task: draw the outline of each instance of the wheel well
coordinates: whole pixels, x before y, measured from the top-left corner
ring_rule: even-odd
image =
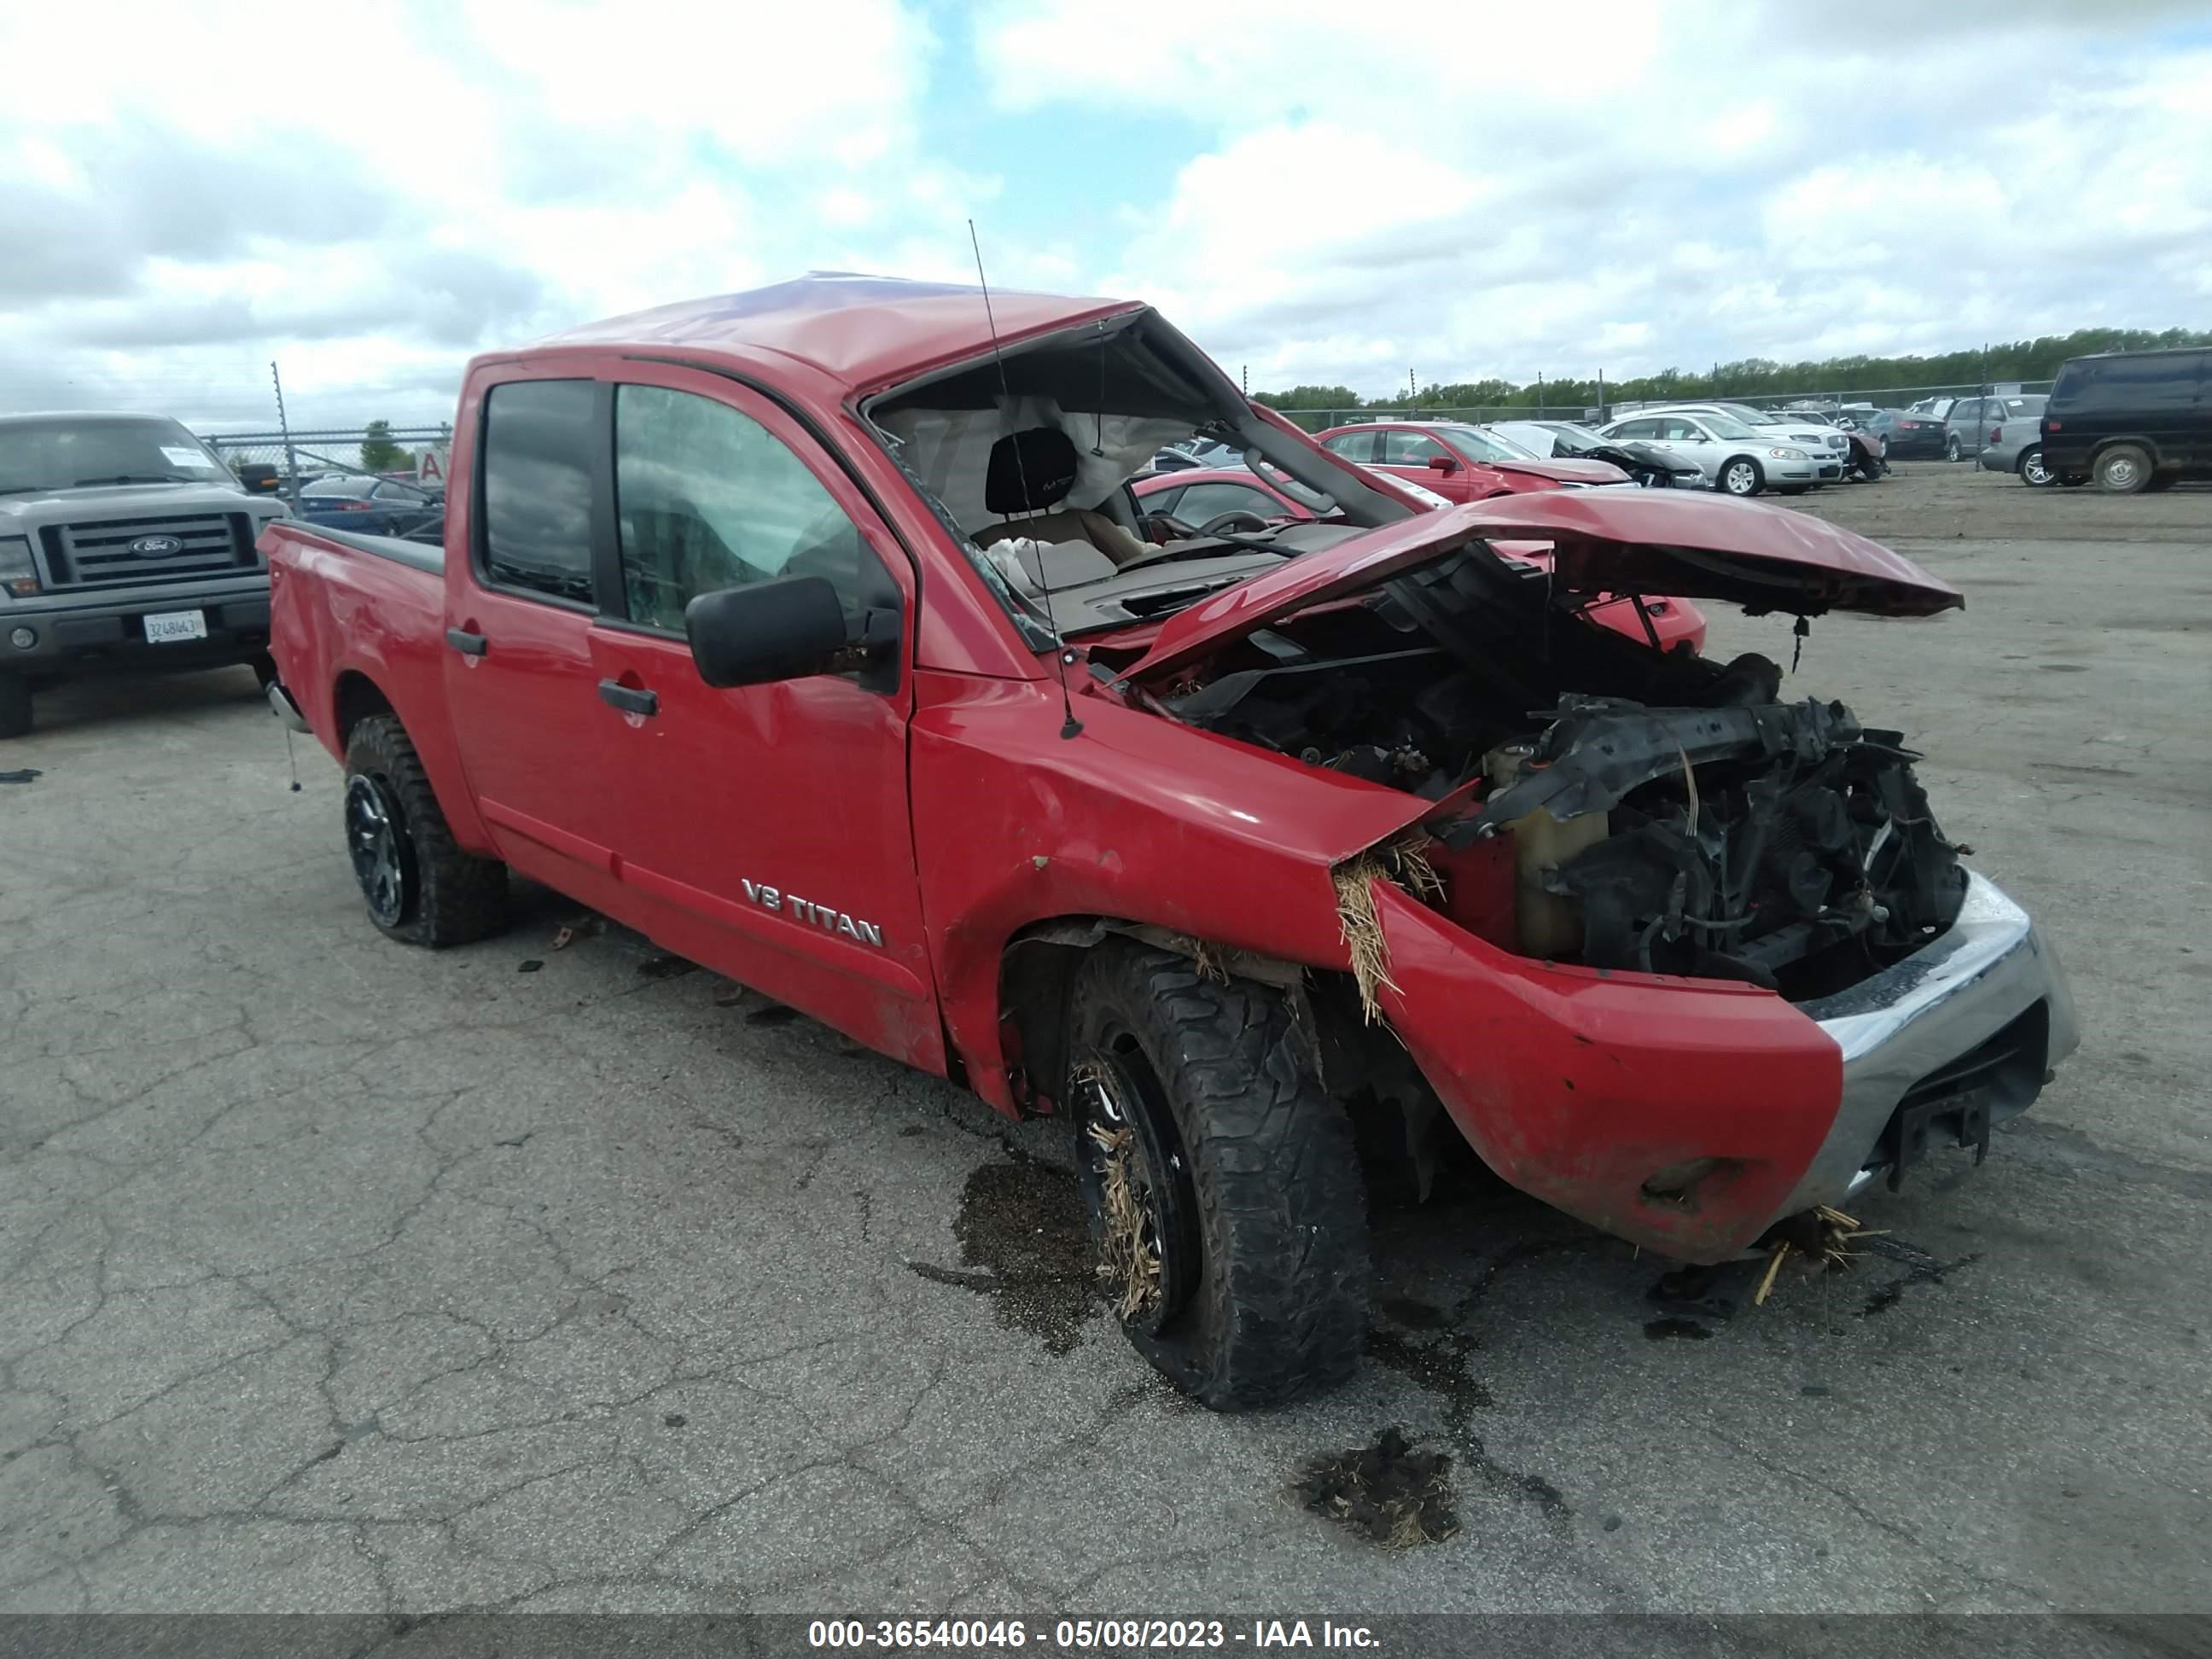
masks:
[[[349,740],[352,732],[361,720],[374,714],[396,713],[388,699],[374,682],[358,672],[349,671],[341,676],[335,689],[333,707],[337,729],[335,735],[337,748],[343,752]]]
[[[1066,1066],[1066,1014],[1069,986],[1085,954],[1112,938],[1124,937],[1193,957],[1203,969],[1225,981],[1232,975],[1293,990],[1302,984],[1306,970],[1297,963],[1211,944],[1171,929],[1112,918],[1085,915],[1055,918],[1032,924],[1012,935],[1002,948],[999,974],[999,1003],[1002,1051],[1027,1082],[1016,1087],[1016,1102],[1028,1110],[1037,1095],[1052,1101]]]
[[[2111,434],[2098,439],[2093,442],[2089,453],[2089,459],[2093,464],[2099,456],[2113,447],[2124,445],[2142,450],[2150,459],[2154,467],[2161,464],[2162,459],[2159,447],[2148,437],[2130,434]]]

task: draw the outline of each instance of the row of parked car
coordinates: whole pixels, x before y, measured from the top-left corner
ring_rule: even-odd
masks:
[[[1794,495],[1825,484],[1881,477],[1888,470],[1881,441],[1826,417],[1723,403],[1644,408],[1600,427],[1561,420],[1471,422],[1386,418],[1334,427],[1316,434],[1322,446],[1345,459],[1390,475],[1450,503],[1532,489],[1613,486],[1708,489],[1743,498],[1769,491]],[[1243,458],[1223,444],[1197,442],[1164,449],[1153,459],[1154,476],[1136,486],[1140,499],[1174,497],[1178,520],[1194,524],[1190,504],[1202,501],[1264,515],[1271,504],[1304,511],[1295,500],[1244,474]],[[1203,470],[1208,477],[1182,477]]]
[[[2212,349],[2190,348],[2086,356],[2064,365],[2051,394],[1994,393],[1929,398],[1900,410],[1863,404],[1765,410],[1734,401],[1644,405],[1622,410],[1605,425],[1550,420],[1472,422],[1385,418],[1331,428],[1316,435],[1326,448],[1452,502],[1549,488],[1609,485],[1713,489],[1738,497],[1799,494],[1829,483],[1882,477],[1891,459],[1938,459],[2014,474],[2033,487],[2091,483],[2113,494],[2161,489],[2190,477],[2212,477]],[[1218,442],[1196,441],[1161,450],[1137,495],[1185,523],[1230,510],[1261,517],[1310,518],[1307,507],[1246,471],[1242,455]]]

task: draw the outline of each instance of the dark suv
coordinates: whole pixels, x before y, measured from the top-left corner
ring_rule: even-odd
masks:
[[[2044,465],[2063,483],[2079,483],[2094,477],[2100,489],[2118,494],[2162,489],[2183,479],[2212,477],[2212,348],[2185,348],[2163,350],[2103,354],[2069,360],[2062,368],[2040,424]]]

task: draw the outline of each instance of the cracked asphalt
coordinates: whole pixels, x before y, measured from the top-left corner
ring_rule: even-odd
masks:
[[[605,930],[554,948],[574,908],[537,892],[501,939],[436,956],[385,943],[363,917],[340,845],[335,766],[303,741],[290,793],[285,744],[243,671],[58,691],[0,762],[42,772],[0,802],[0,1610],[1073,1612],[1522,1609],[2203,1611],[2212,1607],[2212,1332],[2207,793],[2212,790],[2212,494],[2112,501],[2079,492],[2058,540],[1989,539],[1948,495],[1942,541],[1898,543],[1969,593],[1968,612],[1929,624],[1816,622],[1796,680],[1910,732],[1946,827],[2050,927],[2075,981],[2085,1047],[1980,1170],[1956,1154],[1859,1207],[1886,1236],[1852,1273],[1784,1280],[1765,1308],[1663,1310],[1647,1298],[1659,1266],[1507,1192],[1469,1180],[1430,1210],[1380,1215],[1370,1361],[1355,1384],[1296,1410],[1232,1419],[1189,1408],[1137,1359],[1054,1255],[1072,1211],[1054,1125],[1006,1126],[964,1097]],[[1369,1443],[1389,1424],[1455,1459],[1457,1535],[1389,1553],[1302,1510],[1286,1491],[1308,1458]],[[1912,490],[1986,491],[2008,536],[2037,528],[2011,480],[1911,467],[1882,485],[1816,498],[1824,514],[1909,517]],[[1716,647],[1788,653],[1784,623],[1716,620]],[[2160,538],[2120,532],[2180,512]]]

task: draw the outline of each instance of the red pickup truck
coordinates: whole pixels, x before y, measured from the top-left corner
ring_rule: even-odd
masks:
[[[1784,701],[1778,665],[1755,655],[1721,664],[1593,620],[1597,596],[1688,595],[1769,611],[1929,616],[1962,601],[1905,558],[1808,516],[1686,492],[1551,490],[1428,511],[1262,409],[1149,307],[869,278],[821,276],[620,318],[470,365],[458,413],[444,548],[279,521],[269,530],[276,708],[342,762],[345,846],[374,924],[399,941],[457,945],[497,928],[511,868],[1010,1113],[1064,1115],[1109,1297],[1130,1338],[1171,1380],[1213,1407],[1262,1405],[1347,1375],[1361,1351],[1367,1268],[1364,1173],[1423,1189],[1445,1136],[1459,1135],[1504,1179],[1610,1233],[1691,1263],[1730,1261],[1943,1145],[1986,1147],[1990,1124],[2025,1109],[2077,1039],[2065,981],[2036,927],[1939,831],[1902,739],[1829,701]],[[1197,431],[1238,444],[1312,496],[1312,520],[1201,533],[1144,524],[1126,487],[1158,444]],[[1498,544],[1548,544],[1547,560],[1502,557]]]

